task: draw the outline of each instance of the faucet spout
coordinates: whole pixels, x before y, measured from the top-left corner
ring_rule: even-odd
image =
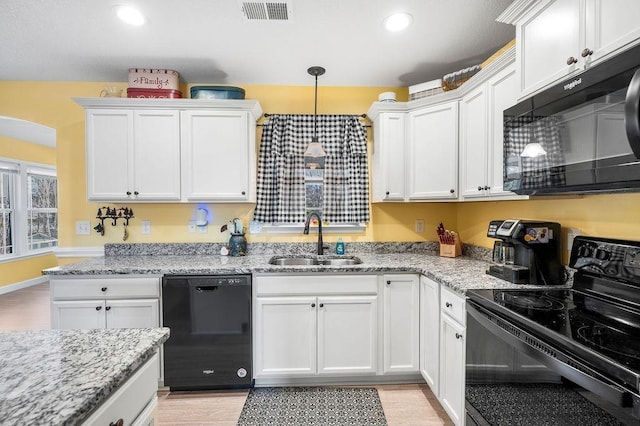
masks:
[[[311,211],[308,215],[305,222],[303,233],[305,234],[309,234],[309,228],[312,216],[315,216],[318,221],[318,231],[317,252],[318,255],[324,255],[324,249],[329,247],[324,246],[323,242],[322,233],[322,221],[319,212],[315,211]]]

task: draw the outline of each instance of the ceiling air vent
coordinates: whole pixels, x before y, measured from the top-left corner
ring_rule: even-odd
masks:
[[[270,21],[283,22],[292,20],[291,7],[291,0],[275,2],[249,2],[240,0],[239,2],[245,21],[251,22],[262,21]]]

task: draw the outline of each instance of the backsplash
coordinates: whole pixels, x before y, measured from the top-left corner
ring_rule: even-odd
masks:
[[[222,243],[135,243],[131,244],[113,243],[106,243],[105,248],[105,256],[135,256],[168,255],[217,255],[226,244]],[[347,242],[345,254],[372,253],[382,254],[391,253],[421,253],[435,255],[439,250],[439,243],[435,242]],[[248,244],[248,254],[257,255],[265,255],[280,254],[284,255],[307,254],[314,254],[317,247],[316,243],[310,242],[274,243],[257,242]],[[482,247],[463,245],[463,255],[480,260],[491,260],[491,250]],[[330,254],[334,252],[333,244],[330,244],[330,248],[327,253]]]

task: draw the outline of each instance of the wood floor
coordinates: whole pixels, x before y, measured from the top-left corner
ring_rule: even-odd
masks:
[[[157,424],[162,426],[175,425],[199,426],[204,425],[236,425],[247,395],[247,391],[170,392],[162,388],[158,393],[159,398],[157,416]],[[405,385],[382,385],[376,386],[389,426],[420,426],[451,425],[450,420],[426,384],[409,384]],[[0,295],[0,332],[10,331],[50,329],[49,284],[43,284]]]

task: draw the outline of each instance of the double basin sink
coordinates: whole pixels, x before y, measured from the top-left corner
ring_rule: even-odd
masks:
[[[338,266],[355,265],[363,262],[360,258],[353,256],[325,256],[274,256],[269,260],[269,264],[273,265],[286,266],[315,265]]]

